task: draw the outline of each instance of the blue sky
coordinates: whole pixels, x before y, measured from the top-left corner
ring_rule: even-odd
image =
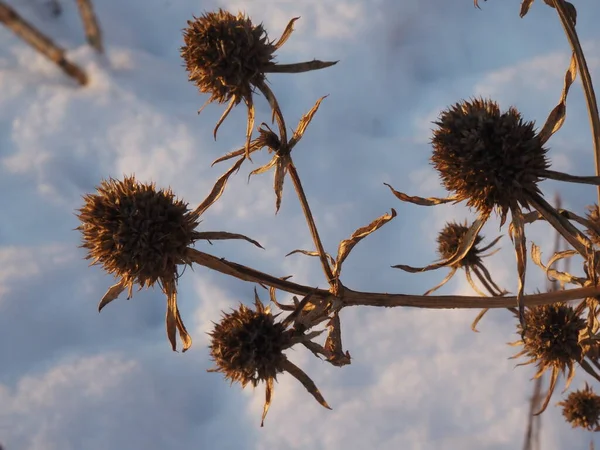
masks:
[[[206,100],[188,80],[179,53],[185,21],[217,7],[245,11],[277,38],[291,17],[300,16],[293,35],[276,56],[283,63],[314,59],[341,61],[331,69],[296,75],[273,75],[268,78],[291,127],[322,96],[329,93],[293,155],[327,251],[335,253],[339,241],[394,207],[399,216],[355,248],[345,265],[343,281],[351,289],[420,294],[443,279],[445,271],[411,275],[389,267],[395,264],[425,265],[436,259],[434,234],[448,221],[474,217],[462,206],[421,207],[399,203],[382,183],[416,196],[446,195],[429,163],[431,123],[443,108],[469,96],[491,96],[505,109],[512,105],[541,126],[558,100],[571,53],[554,10],[538,0],[524,19],[518,18],[519,2],[487,1],[477,11],[471,1],[243,1],[97,0],[96,9],[104,32],[106,55],[99,56],[86,46],[74,2],[64,2],[63,16],[51,18],[43,0],[7,1],[56,40],[90,74],[90,85],[81,89],[7,30],[0,27],[0,302],[0,440],[7,450],[66,450],[200,448],[223,449],[391,449],[520,448],[525,431],[532,372],[507,359],[515,350],[504,343],[517,339],[514,320],[503,309],[487,315],[476,334],[469,330],[475,311],[348,308],[341,313],[343,339],[354,363],[339,370],[299,349],[288,356],[314,379],[333,410],[322,409],[291,376],[280,376],[265,428],[258,428],[265,390],[229,386],[219,374],[205,373],[210,366],[207,333],[222,311],[253,300],[254,286],[201,268],[186,272],[180,282],[179,306],[195,344],[187,354],[172,353],[164,332],[165,299],[158,289],[138,292],[130,302],[121,297],[98,315],[97,302],[113,280],[97,267],[87,268],[74,211],[102,179],[130,174],[172,190],[192,205],[201,201],[228,165],[209,166],[215,158],[244,144],[245,109],[235,109],[213,142],[212,129],[224,108],[210,105],[199,115],[195,114]],[[243,233],[261,242],[265,251],[242,242],[198,243],[200,250],[307,284],[326,286],[317,260],[297,255],[283,258],[290,250],[313,246],[290,183],[286,183],[281,211],[276,215],[271,173],[246,179],[253,166],[249,163],[231,180],[222,198],[204,215],[201,229]],[[552,169],[580,175],[593,175],[593,154],[584,100],[578,80],[569,97],[566,124],[549,142]],[[600,71],[600,5],[594,0],[578,1],[578,29],[594,81]],[[587,448],[590,436],[563,423],[559,409],[552,407],[542,416],[543,449]],[[542,190],[549,200],[559,188],[565,207],[579,213],[596,198],[594,188],[542,182]],[[505,236],[502,251],[487,261],[497,283],[515,293],[515,257]],[[549,254],[554,237],[547,227],[537,224],[527,228],[528,245],[533,241]],[[461,273],[440,292],[473,294]],[[542,274],[530,263],[527,291],[545,287]],[[257,124],[271,116],[266,101],[256,100]],[[498,235],[498,222],[490,222],[482,232],[489,240]],[[255,166],[268,161],[268,153],[253,157]],[[584,377],[575,378],[572,388],[582,388]],[[560,384],[550,405],[559,402]]]

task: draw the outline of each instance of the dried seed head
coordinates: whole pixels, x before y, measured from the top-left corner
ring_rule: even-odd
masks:
[[[526,330],[524,334],[524,351],[531,358],[533,362],[537,362],[540,370],[551,368],[563,371],[567,368],[571,368],[574,362],[579,362],[583,356],[582,348],[579,342],[580,331],[586,327],[586,320],[581,318],[573,308],[563,303],[540,306],[526,309],[525,316]],[[522,327],[520,323],[517,330],[522,334]]]
[[[488,214],[495,208],[504,217],[511,206],[521,205],[528,208],[527,192],[539,192],[537,184],[540,179],[540,172],[548,168],[549,164],[545,155],[547,151],[536,134],[533,122],[524,122],[520,113],[514,108],[510,108],[506,113],[501,113],[498,104],[491,100],[476,99],[458,103],[442,112],[432,137],[433,153],[431,159],[442,180],[443,184],[449,191],[453,191],[459,200],[467,200],[467,205],[476,208],[481,214]]]
[[[470,228],[464,224],[460,224],[453,222],[448,222],[437,236],[438,248],[438,252],[443,260],[449,259],[456,254],[463,238]],[[456,264],[457,267],[472,266],[481,262],[480,251],[477,247],[483,240],[483,236],[479,235],[475,238],[474,244],[465,257]]]
[[[600,396],[596,395],[586,382],[585,389],[570,393],[566,400],[562,401],[558,405],[563,407],[563,415],[573,428],[580,427],[592,431],[596,431],[600,430]]]
[[[290,334],[286,333],[284,324],[274,322],[275,318],[267,308],[257,298],[255,312],[243,305],[229,314],[224,313],[221,322],[215,325],[214,329],[210,334],[211,338],[210,353],[217,366],[213,371],[220,372],[233,382],[240,382],[244,388],[250,382],[255,388],[260,381],[267,382],[271,379],[275,379],[277,374],[283,372],[286,358],[282,351],[290,345]]]
[[[234,15],[219,8],[219,12],[208,12],[193,21],[188,21],[188,27],[183,31],[185,44],[181,49],[181,54],[185,61],[190,80],[196,85],[201,92],[211,94],[209,102],[224,103],[235,97],[235,104],[251,97],[253,86],[265,80],[264,69],[272,60],[275,47],[269,40],[266,32],[262,25],[254,25],[248,17],[241,13]]]
[[[197,234],[194,230],[198,224],[198,218],[196,214],[188,212],[187,204],[175,198],[171,190],[156,190],[155,185],[138,183],[133,176],[120,181],[112,179],[102,181],[95,194],[89,194],[84,197],[85,203],[79,211],[78,218],[82,223],[78,228],[84,237],[82,247],[88,250],[87,259],[93,259],[93,264],[101,264],[107,272],[123,279],[125,285],[130,287],[134,284],[149,287],[158,281],[174,280],[178,264],[187,263],[186,250],[197,238]]]
[[[595,245],[600,246],[600,209],[597,204],[595,204],[587,207],[588,211],[586,215],[587,220],[591,223],[591,226],[586,229],[586,233],[590,239]]]

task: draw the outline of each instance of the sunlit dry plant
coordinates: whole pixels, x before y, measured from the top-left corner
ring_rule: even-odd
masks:
[[[265,307],[255,291],[255,311],[242,304],[230,313],[224,313],[221,321],[215,325],[211,334],[210,354],[218,367],[209,371],[223,373],[226,379],[240,383],[244,388],[248,383],[255,387],[261,382],[266,383],[266,398],[261,423],[262,427],[270,405],[277,375],[286,372],[297,378],[322,406],[330,409],[314,383],[302,370],[289,361],[283,351],[298,343],[309,341],[314,335],[304,335],[304,329],[298,329],[294,320],[299,311],[291,314],[283,321],[275,322],[277,315],[272,314],[269,306]]]
[[[513,357],[528,356],[527,364],[537,364],[536,379],[549,370],[551,384],[538,414],[546,409],[560,375],[566,375],[568,388],[578,365],[598,381],[600,365],[599,276],[600,213],[595,205],[585,218],[546,203],[539,182],[548,179],[600,186],[600,176],[574,176],[550,170],[547,142],[566,120],[566,97],[579,69],[590,115],[597,163],[596,175],[600,174],[600,120],[589,74],[575,31],[575,8],[562,0],[544,0],[556,9],[573,51],[560,99],[539,131],[513,107],[503,111],[494,100],[478,98],[459,102],[442,111],[433,129],[431,161],[450,197],[444,198],[412,197],[388,187],[399,200],[425,206],[463,202],[479,214],[473,224],[448,222],[437,237],[440,260],[422,269],[403,265],[393,266],[413,273],[447,267],[450,271],[444,280],[422,296],[355,291],[342,284],[342,266],[356,245],[398,215],[394,209],[355,231],[339,243],[335,257],[326,252],[291,154],[320,106],[323,96],[301,119],[290,139],[282,111],[266,80],[266,73],[298,73],[330,66],[336,63],[316,61],[294,64],[275,64],[275,53],[291,35],[296,17],[290,21],[279,40],[270,41],[262,24],[257,26],[243,13],[235,15],[221,9],[188,22],[181,51],[191,82],[210,97],[202,108],[211,102],[228,103],[214,130],[214,137],[233,107],[244,101],[248,114],[245,146],[216,159],[215,163],[235,158],[235,163],[216,182],[206,199],[192,212],[169,191],[156,190],[154,185],[139,184],[133,177],[102,182],[97,194],[87,195],[78,215],[89,259],[120,279],[100,301],[100,309],[128,288],[129,298],[134,284],[144,288],[158,283],[167,296],[167,333],[174,350],[177,329],[186,349],[192,344],[178,313],[176,294],[179,266],[197,264],[269,289],[272,304],[289,315],[281,320],[255,295],[254,310],[244,305],[224,315],[210,334],[210,352],[219,373],[243,386],[266,383],[266,396],[261,425],[270,406],[276,377],[286,371],[296,378],[321,405],[329,408],[313,381],[287,358],[285,352],[298,343],[334,366],[351,364],[350,353],[342,348],[341,310],[349,306],[449,308],[483,308],[473,327],[488,308],[507,308],[518,317],[522,351]],[[276,211],[280,208],[285,175],[289,175],[315,247],[290,251],[319,258],[328,287],[324,289],[292,282],[289,276],[276,276],[191,248],[197,240],[241,239],[260,244],[240,234],[195,231],[202,213],[221,197],[230,176],[255,152],[266,147],[273,157],[268,163],[250,172],[250,176],[274,169]],[[526,254],[525,226],[539,219],[548,222],[573,248],[556,252],[544,266],[539,248],[533,244],[531,258],[549,278],[578,288],[525,296]],[[500,237],[483,246],[482,228],[495,210],[503,227],[510,212],[508,232],[515,246],[519,290],[513,298],[496,284],[483,262]],[[432,296],[462,268],[468,281],[479,296]],[[277,121],[278,133],[262,121],[257,138],[252,139],[255,117],[253,94],[259,90],[269,102],[272,121]],[[555,262],[579,254],[584,259],[582,277],[553,269]],[[304,297],[289,304],[277,302],[276,289]],[[520,15],[526,14],[533,0],[524,0]],[[323,344],[312,340],[327,331]],[[576,307],[565,302],[578,300]]]
[[[554,391],[559,375],[568,373],[565,390],[569,387],[575,373],[575,363],[580,363],[584,357],[583,349],[580,343],[580,335],[587,325],[585,319],[579,316],[574,308],[563,303],[529,308],[525,309],[525,329],[519,322],[517,326],[519,333],[523,336],[522,340],[513,343],[510,345],[522,345],[524,349],[512,357],[516,358],[524,355],[531,359],[518,365],[525,365],[536,363],[538,371],[533,378],[538,378],[547,370],[551,370],[549,389],[541,409],[535,414],[541,414],[546,408]]]
[[[95,194],[84,195],[84,205],[78,211],[83,242],[82,247],[88,251],[86,258],[92,260],[91,265],[100,264],[106,272],[116,277],[120,280],[108,290],[99,303],[99,310],[115,299],[127,288],[130,299],[135,284],[141,288],[154,286],[157,282],[167,297],[166,325],[168,337],[174,351],[176,347],[176,330],[178,331],[185,351],[191,346],[191,339],[180,316],[177,303],[177,292],[178,266],[192,264],[188,249],[199,239],[244,239],[261,246],[256,242],[244,236],[223,232],[196,232],[202,208],[190,211],[187,204],[177,199],[171,190],[157,190],[154,184],[139,183],[133,175],[120,180],[111,179],[102,181]]]
[[[557,404],[563,408],[562,413],[567,422],[571,423],[573,429],[578,427],[593,431],[600,431],[600,398],[586,382],[584,390],[578,390],[569,394],[567,398],[561,402]]]
[[[600,184],[596,177],[577,177],[549,170],[549,163],[546,157],[547,149],[543,146],[551,134],[544,132],[536,133],[533,122],[525,122],[518,111],[513,107],[502,113],[497,103],[491,100],[475,99],[457,103],[441,113],[432,140],[433,152],[431,160],[445,188],[454,194],[446,198],[430,198],[412,197],[397,191],[388,185],[396,197],[403,201],[428,206],[452,202],[466,201],[467,205],[478,210],[479,216],[466,233],[459,249],[437,266],[456,264],[466,256],[476,241],[479,232],[494,209],[499,214],[502,227],[509,211],[512,217],[511,232],[516,254],[519,285],[517,294],[520,319],[523,325],[524,306],[523,301],[526,261],[525,221],[522,209],[534,208],[584,257],[588,256],[591,242],[554,209],[541,195],[538,184],[544,178],[593,184]]]
[[[247,106],[248,114],[246,137],[246,156],[248,156],[255,114],[252,94],[257,89],[265,95],[274,110],[280,110],[275,97],[266,83],[266,73],[272,72],[283,73],[297,73],[328,67],[336,63],[316,61],[285,65],[280,65],[273,62],[274,52],[285,43],[293,31],[293,24],[298,18],[291,19],[279,41],[270,41],[262,24],[254,25],[250,19],[241,12],[236,15],[222,9],[217,12],[208,12],[193,21],[188,21],[188,26],[183,32],[185,44],[181,49],[181,54],[185,61],[190,80],[197,86],[201,93],[211,94],[205,105],[212,102],[223,103],[228,102],[228,106],[216,125],[214,132],[215,138],[219,127],[231,110],[243,100]]]

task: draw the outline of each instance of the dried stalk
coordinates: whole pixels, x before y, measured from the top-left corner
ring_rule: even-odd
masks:
[[[88,43],[100,53],[103,53],[104,49],[103,50],[102,36],[95,12],[94,11],[91,0],[77,0],[77,4],[84,27],[85,32]]]
[[[578,65],[586,100],[593,139],[596,175],[600,175],[600,118],[595,94],[592,81],[584,54],[582,49],[575,29],[575,25],[568,11],[564,0],[552,0],[555,8],[559,16],[560,20],[573,51]],[[599,204],[600,202],[600,185],[597,189]]]
[[[456,309],[509,308],[513,307],[516,301],[516,296],[496,297],[464,296],[449,295],[445,296],[428,296],[354,291],[344,286],[341,293],[337,297],[343,306],[412,307],[430,309]],[[227,260],[223,258],[219,258],[194,249],[188,249],[189,257],[195,263],[216,271],[245,281],[254,282],[299,295],[311,295],[322,298],[336,297],[329,291],[291,282]],[[524,295],[524,304],[528,306],[537,306],[585,298],[600,294],[600,286],[591,286],[548,293]]]
[[[14,9],[0,1],[0,22],[4,24],[18,36],[35,49],[54,63],[68,75],[73,78],[81,85],[86,85],[88,81],[86,73],[78,66],[67,59],[64,50],[56,45],[52,40],[23,19]]]
[[[287,167],[289,174],[291,178],[308,225],[315,245],[319,254],[319,258],[324,272],[330,285],[334,286],[335,282],[333,274],[322,243],[320,238],[306,197],[298,174],[296,169],[292,162],[290,162]]]

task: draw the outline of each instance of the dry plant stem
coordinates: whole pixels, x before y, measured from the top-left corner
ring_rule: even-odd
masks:
[[[445,296],[430,296],[380,293],[354,291],[344,287],[341,302],[343,306],[413,307],[431,309],[449,309],[512,308],[516,301],[516,297]],[[193,262],[226,275],[232,276],[245,281],[254,282],[280,289],[286,292],[302,295],[311,295],[324,298],[333,296],[329,291],[287,281],[245,266],[192,249],[188,249],[188,255]],[[600,295],[600,286],[587,287],[540,294],[524,295],[524,304],[528,306],[536,306],[568,301]]]
[[[103,54],[102,34],[92,5],[91,0],[77,0],[77,4],[84,27],[85,32],[88,43],[99,52]]]
[[[0,1],[0,23],[4,24],[18,36],[39,52],[59,66],[65,73],[73,78],[81,85],[87,84],[87,76],[81,68],[67,60],[64,53],[64,50],[59,47],[49,38],[43,34],[22,18],[14,9]]]
[[[338,62],[325,62],[317,60],[307,62],[288,64],[274,64],[264,69],[264,73],[301,73],[309,71],[317,70],[329,67],[334,65]]]
[[[553,0],[554,6],[558,13],[560,20],[576,58],[585,95],[591,127],[594,149],[596,171],[596,175],[600,176],[600,120],[596,98],[591,78],[584,54],[582,49],[573,23],[569,16],[564,0]],[[600,204],[600,186],[597,186],[598,199]]]
[[[333,273],[320,238],[307,200],[298,174],[293,162],[290,162],[287,168],[300,202],[315,245],[318,252],[322,267],[329,284],[333,287],[337,284],[334,278]]]

